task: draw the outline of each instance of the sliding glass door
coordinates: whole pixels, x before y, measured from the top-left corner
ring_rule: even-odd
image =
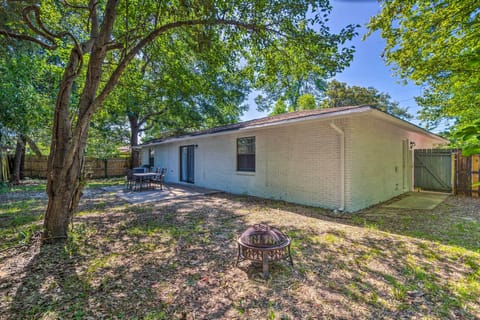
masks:
[[[180,181],[184,182],[193,183],[194,183],[194,145],[190,145],[186,146],[181,146],[180,149]]]

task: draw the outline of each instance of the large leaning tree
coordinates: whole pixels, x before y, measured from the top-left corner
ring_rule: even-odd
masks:
[[[182,0],[178,1],[130,0],[68,0],[58,1],[47,1],[5,2],[0,3],[1,14],[9,19],[1,19],[0,33],[2,37],[34,42],[45,50],[59,51],[64,70],[55,104],[47,182],[48,205],[45,213],[43,242],[54,242],[66,239],[69,225],[82,193],[82,171],[89,126],[92,118],[115,88],[125,70],[134,59],[141,56],[144,50],[160,39],[167,37],[174,39],[187,35],[207,47],[210,39],[223,41],[239,64],[250,67],[253,84],[257,78],[263,81],[288,73],[297,78],[312,72],[328,77],[343,69],[351,59],[351,49],[341,47],[354,34],[354,26],[348,26],[338,34],[332,34],[325,24],[330,8],[327,0],[268,0],[244,1]],[[171,58],[176,59],[173,52]]]

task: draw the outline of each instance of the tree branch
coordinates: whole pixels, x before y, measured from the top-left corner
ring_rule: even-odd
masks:
[[[235,20],[221,19],[204,19],[200,20],[192,20],[178,21],[166,24],[153,31],[137,43],[122,59],[112,74],[101,92],[93,102],[93,113],[102,104],[118,82],[120,77],[132,59],[139,53],[141,49],[161,35],[170,30],[181,27],[199,25],[222,25],[238,27],[239,28],[257,32],[262,31],[266,31],[281,34],[279,31],[255,24],[256,23],[248,23]]]
[[[32,150],[36,155],[37,157],[41,157],[42,155],[41,151],[40,150],[36,144],[30,137],[26,136],[26,141]]]
[[[67,36],[73,41],[75,48],[76,52],[79,56],[80,60],[80,63],[77,69],[77,73],[79,72],[82,66],[83,62],[83,52],[82,47],[74,35],[69,32],[63,32],[59,34],[55,34],[47,29],[43,23],[40,18],[40,10],[38,6],[33,5],[25,7],[22,11],[22,15],[28,27],[34,32],[40,36],[44,37],[47,40],[53,44],[49,44],[31,36],[19,34],[10,31],[4,30],[0,30],[0,34],[15,38],[17,39],[30,41],[36,43],[45,48],[50,50],[54,50],[58,47],[54,39],[59,39]],[[38,26],[36,27],[28,15],[33,12],[35,20]]]
[[[160,111],[151,113],[146,115],[143,119],[139,121],[139,124],[140,126],[146,123],[146,122],[154,117],[159,116],[165,113],[167,109],[165,108]]]
[[[49,44],[44,42],[34,37],[28,35],[20,34],[6,30],[0,29],[0,35],[4,35],[4,36],[21,40],[29,41],[38,44],[44,48],[50,50],[55,50],[57,47],[56,43],[51,45]]]
[[[25,21],[29,28],[39,35],[43,36],[44,37],[48,40],[54,43],[55,43],[55,38],[59,38],[60,37],[55,37],[55,35],[46,28],[40,18],[40,8],[34,5],[33,5],[25,7],[22,11],[22,15],[25,20]],[[38,29],[32,22],[29,16],[29,15],[33,11],[35,20],[39,27]]]
[[[99,24],[97,12],[96,7],[98,3],[96,0],[92,0],[89,2],[88,9],[90,10],[90,14],[89,18],[92,24],[91,27],[91,38],[94,39],[98,36],[99,28]]]
[[[70,3],[65,0],[61,1],[67,6],[75,9],[90,10],[90,8],[86,6],[76,5]]]

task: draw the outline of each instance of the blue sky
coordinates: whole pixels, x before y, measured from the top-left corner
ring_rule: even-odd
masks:
[[[399,102],[402,107],[408,107],[411,114],[415,115],[419,108],[414,99],[415,96],[421,95],[421,88],[412,84],[404,85],[401,79],[393,75],[391,68],[386,66],[381,56],[385,43],[378,32],[373,34],[364,41],[361,40],[366,31],[366,25],[372,16],[376,15],[380,10],[380,6],[377,1],[361,0],[345,0],[341,1],[337,0],[330,0],[333,7],[330,17],[329,25],[333,33],[337,32],[343,27],[349,24],[358,24],[361,26],[358,30],[359,35],[350,42],[356,49],[353,60],[350,65],[341,73],[337,74],[334,78],[340,81],[345,82],[349,85],[354,85],[366,87],[374,87],[380,91],[390,94],[393,100]],[[248,101],[250,110],[243,115],[242,120],[248,120],[262,117],[267,115],[267,113],[257,111],[253,100],[254,96],[253,94]],[[414,119],[412,122],[417,123]]]

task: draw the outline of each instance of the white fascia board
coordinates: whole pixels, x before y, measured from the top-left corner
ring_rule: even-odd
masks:
[[[195,136],[186,136],[175,138],[170,138],[163,141],[143,145],[139,146],[142,148],[165,144],[170,143],[203,138],[210,136],[217,136],[235,133],[236,132],[246,132],[261,129],[273,127],[278,127],[285,126],[302,122],[308,122],[318,120],[330,120],[334,118],[338,118],[348,116],[364,113],[372,110],[371,107],[364,107],[329,113],[312,116],[308,116],[300,118],[288,119],[276,122],[269,123],[249,126],[242,128],[235,129],[222,131],[217,133],[208,133]]]

